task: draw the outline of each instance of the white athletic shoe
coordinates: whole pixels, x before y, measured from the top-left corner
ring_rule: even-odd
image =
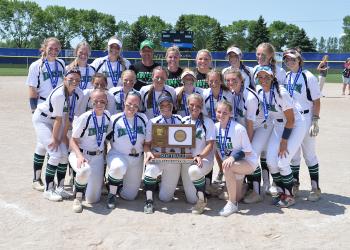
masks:
[[[310,192],[309,196],[307,198],[308,201],[312,201],[313,202],[318,201],[321,197],[321,189],[312,189]]]
[[[43,194],[43,196],[44,198],[49,200],[52,201],[62,201],[62,196],[61,196],[54,191],[53,189],[48,189],[50,190],[45,190]]]
[[[46,189],[45,188],[41,180],[40,179],[38,180],[33,181],[32,186],[33,189],[38,191],[42,192]]]
[[[198,199],[197,203],[196,204],[192,209],[192,214],[198,214],[198,215],[203,213],[207,204],[206,200],[204,200]]]
[[[225,217],[227,217],[232,214],[237,212],[238,210],[238,205],[237,201],[236,204],[235,204],[230,201],[228,201],[226,205],[220,210],[219,215]]]
[[[73,194],[65,190],[62,186],[58,186],[58,188],[57,186],[55,192],[59,195],[64,199],[69,199],[74,196],[73,195]]]
[[[73,206],[72,208],[75,213],[81,213],[83,211],[82,200],[81,198],[75,198],[73,202]]]

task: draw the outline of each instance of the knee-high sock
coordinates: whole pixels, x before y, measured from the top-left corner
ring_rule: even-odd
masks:
[[[67,169],[68,164],[62,164],[60,163],[57,168],[57,176],[58,186],[64,186],[64,181]]]
[[[43,164],[45,157],[45,155],[41,155],[34,153],[33,162],[33,166],[34,174],[33,181],[37,181],[37,180],[41,179],[41,173]]]
[[[292,171],[293,177],[295,183],[299,183],[299,177],[300,165],[292,165],[290,166]]]
[[[318,189],[319,187],[319,165],[317,164],[313,166],[308,166],[310,178],[311,180],[311,185],[313,189]]]
[[[56,173],[57,167],[57,166],[52,165],[48,163],[46,169],[45,176],[45,180],[46,184],[45,189],[48,190],[48,189],[53,187],[54,178]]]

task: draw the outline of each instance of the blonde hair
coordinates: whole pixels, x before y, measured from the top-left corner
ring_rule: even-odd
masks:
[[[273,45],[269,43],[262,43],[258,45],[257,49],[260,48],[261,48],[269,54],[271,55],[271,58],[269,63],[271,64],[272,71],[273,71],[275,75],[276,71],[276,64],[277,62],[275,56],[275,51],[276,51]]]
[[[152,84],[149,90],[147,98],[147,108],[152,108],[153,102],[154,86],[153,84]],[[167,73],[166,69],[161,66],[158,66],[154,68],[152,72],[152,80],[153,78],[156,70],[157,71],[163,71],[166,76],[166,78],[168,77],[168,73]]]
[[[55,37],[49,37],[45,39],[44,39],[43,43],[41,45],[40,49],[39,49],[41,53],[41,58],[43,59],[47,57],[47,53],[46,50],[47,47],[49,42],[53,41],[58,45],[60,50],[61,50],[62,45],[61,44],[59,40]]]
[[[73,60],[73,62],[68,65],[67,68],[69,69],[78,67],[78,50],[83,47],[87,47],[89,52],[88,51],[88,56],[92,55],[91,54],[91,48],[87,41],[80,41],[82,42],[78,43],[74,51],[74,55],[77,57]]]
[[[210,58],[210,63],[212,60],[212,55],[210,51],[206,49],[202,49],[198,51],[196,55],[196,64],[198,59],[198,58],[201,53],[206,53]]]
[[[220,70],[216,69],[213,69],[211,70],[207,73],[206,80],[209,84],[209,78],[211,75],[215,75],[219,76],[220,82],[221,82],[220,87],[221,85],[222,90],[227,91],[229,91],[228,87],[224,84],[224,82],[223,75],[222,75]]]
[[[122,67],[122,71],[126,70],[126,67],[124,59],[121,55],[119,52],[119,54],[117,60],[120,64]],[[116,39],[120,41],[121,40],[116,37],[116,36],[113,36],[111,37],[107,40]],[[107,44],[106,52],[107,50],[108,52],[109,47]],[[122,51],[122,47],[120,47],[120,53]]]
[[[179,48],[176,46],[173,46],[169,47],[166,51],[165,59],[166,58],[167,58],[169,53],[172,52],[174,52],[177,56],[181,57],[181,54]]]
[[[121,75],[121,77],[122,81],[127,73],[131,73],[132,74],[134,79],[134,84],[136,81],[136,76],[135,71],[128,69],[124,71],[123,71]]]
[[[218,105],[223,105],[229,108],[229,111],[232,112],[233,108],[231,103],[224,99],[220,100],[217,104],[216,109],[220,106]]]

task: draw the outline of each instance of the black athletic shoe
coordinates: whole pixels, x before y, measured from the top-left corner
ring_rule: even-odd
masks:
[[[144,209],[144,213],[149,214],[155,213],[154,212],[154,207],[153,200],[147,200],[145,203]]]
[[[107,197],[107,208],[112,209],[114,209],[116,206],[116,195],[112,194],[109,193]]]

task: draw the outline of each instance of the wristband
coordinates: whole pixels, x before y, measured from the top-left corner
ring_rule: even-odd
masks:
[[[34,110],[37,108],[38,100],[37,98],[29,98],[29,101],[31,109]]]
[[[245,153],[242,151],[240,151],[233,154],[234,161],[235,160],[236,161],[240,161],[241,160],[245,157]]]
[[[282,138],[283,139],[288,140],[291,134],[292,130],[292,128],[287,128],[285,127],[283,131]]]

